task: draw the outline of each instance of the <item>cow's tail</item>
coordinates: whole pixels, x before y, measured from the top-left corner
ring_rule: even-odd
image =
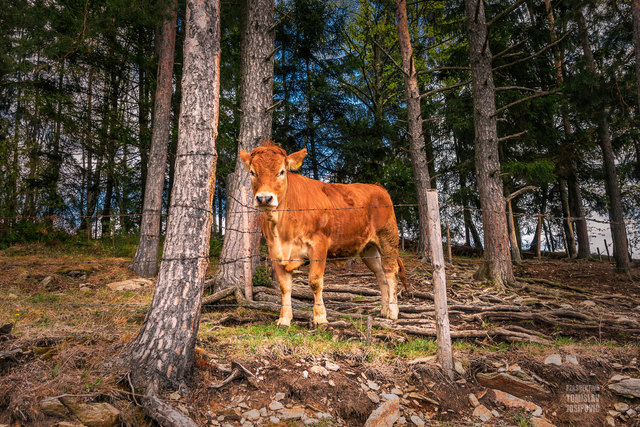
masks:
[[[397,257],[397,261],[399,268],[398,276],[404,287],[404,288],[408,294],[412,294],[411,293],[410,285],[406,276],[406,270],[402,260],[400,257]]]

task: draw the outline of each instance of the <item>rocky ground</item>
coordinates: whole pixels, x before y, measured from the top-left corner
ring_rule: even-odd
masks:
[[[208,296],[202,318],[196,368],[190,389],[168,390],[163,398],[204,426],[305,425],[520,425],[524,426],[571,425],[640,425],[640,285],[615,273],[610,263],[557,260],[526,260],[516,270],[518,284],[504,293],[471,278],[478,260],[460,258],[447,267],[449,305],[456,373],[452,380],[445,376],[437,363],[429,265],[412,256],[404,257],[412,284],[412,295],[401,295],[400,320],[392,323],[379,317],[379,298],[370,273],[358,262],[348,270],[328,268],[325,298],[329,312],[330,327],[319,330],[309,327],[310,292],[306,285],[304,268],[296,275],[294,325],[289,331],[275,327],[279,296],[271,287],[255,287],[255,302],[244,301],[241,295]],[[25,253],[0,253],[0,325],[14,325],[0,330],[0,425],[151,425],[145,418],[123,372],[111,371],[106,364],[125,346],[139,328],[152,295],[152,282],[132,281],[126,259],[50,255],[38,250]]]

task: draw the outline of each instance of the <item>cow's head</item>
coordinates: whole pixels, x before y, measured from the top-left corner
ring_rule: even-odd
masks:
[[[276,208],[286,193],[288,181],[287,175],[289,171],[294,171],[300,168],[307,153],[306,149],[297,152],[289,155],[281,148],[268,141],[262,146],[257,148],[248,153],[243,149],[239,154],[241,159],[250,173],[253,192],[255,196],[254,201],[256,207],[267,210]]]

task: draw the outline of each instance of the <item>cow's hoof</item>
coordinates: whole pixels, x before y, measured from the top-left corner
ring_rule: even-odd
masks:
[[[386,318],[390,319],[391,320],[396,320],[398,319],[399,311],[397,305],[391,305],[389,308]]]
[[[381,308],[381,316],[385,318],[389,318],[390,313],[389,308],[389,306],[385,304],[383,304]]]
[[[325,316],[319,317],[313,319],[313,324],[316,328],[328,325],[328,320],[327,322],[326,314]]]
[[[279,318],[277,322],[277,326],[281,327],[286,328],[290,327],[291,319],[283,318]]]

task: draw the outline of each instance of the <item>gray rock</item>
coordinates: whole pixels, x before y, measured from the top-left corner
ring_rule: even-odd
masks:
[[[576,355],[572,354],[570,354],[565,356],[565,362],[572,365],[579,366],[579,363],[577,358]]]
[[[479,418],[481,421],[486,422],[490,420],[493,416],[489,410],[483,405],[480,405],[474,409],[472,416]]]
[[[294,407],[292,408],[286,408],[282,409],[279,413],[281,419],[287,420],[294,419],[301,419],[305,417],[306,416],[306,412],[304,408],[302,407]]]
[[[616,402],[614,405],[615,410],[619,412],[624,412],[628,411],[629,407],[630,406],[626,403],[622,402]]]
[[[562,364],[562,359],[560,355],[558,354],[554,354],[547,356],[547,357],[544,362],[546,365],[553,364],[559,366],[563,365]]]
[[[640,398],[640,379],[636,378],[628,378],[616,383],[609,384],[608,388],[617,394],[624,396],[629,396],[637,398]]]
[[[335,363],[328,361],[325,364],[326,369],[333,371],[338,371],[339,369],[339,365]]]
[[[392,400],[388,400],[382,403],[377,409],[372,412],[365,423],[365,427],[383,427],[392,426],[400,416],[399,407],[399,400],[396,395],[396,398]]]
[[[49,416],[63,418],[67,417],[70,413],[66,406],[56,398],[57,399],[45,399],[39,402],[40,409],[44,414]]]
[[[385,400],[396,400],[400,398],[397,396],[398,395],[386,393],[381,393],[380,396]]]
[[[331,418],[331,414],[323,412],[317,412],[316,414],[316,418],[323,419],[329,419]]]
[[[273,416],[272,415],[269,419],[270,422],[276,424],[280,423],[280,419],[277,417]]]
[[[392,387],[391,393],[396,395],[401,396],[403,395],[403,392],[399,389],[395,387],[393,389]]]
[[[59,399],[72,413],[79,421],[89,427],[112,427],[120,424],[119,419],[120,411],[108,403],[104,402],[80,403],[77,399],[66,397]]]
[[[369,380],[367,380],[367,386],[371,389],[376,391],[380,389],[380,387],[376,382]]]
[[[479,401],[475,395],[475,394],[471,393],[473,394],[469,394],[468,397],[470,403],[474,408],[480,405]]]
[[[321,422],[317,419],[313,418],[307,418],[304,422],[305,425],[313,425],[318,424]]]
[[[259,410],[261,418],[262,417],[265,417],[265,419],[268,415],[267,409],[264,407],[263,407]]]
[[[400,416],[396,422],[397,425],[403,425],[407,423],[406,417],[402,416],[401,417]]]
[[[315,365],[317,366],[312,366],[309,370],[310,373],[314,373],[319,375],[325,377],[329,375],[329,373],[327,369],[321,366],[319,366]]]
[[[457,360],[454,363],[454,369],[460,376],[464,376],[466,373],[465,369],[463,367],[461,362]]]
[[[275,394],[274,400],[279,401],[284,399],[285,398],[285,394],[280,392]]]
[[[284,405],[280,402],[276,400],[273,400],[269,405],[269,409],[273,411],[277,411],[284,408]]]
[[[425,423],[421,418],[416,415],[412,415],[410,418],[411,422],[412,422],[417,426],[421,426],[419,427],[425,426]]]
[[[374,403],[377,404],[380,402],[380,399],[377,394],[371,391],[369,391],[366,393],[368,398]]]

